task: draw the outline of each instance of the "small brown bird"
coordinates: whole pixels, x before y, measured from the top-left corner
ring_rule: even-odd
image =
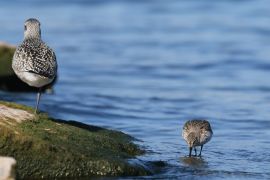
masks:
[[[183,137],[187,143],[189,147],[189,156],[191,157],[192,152],[192,148],[194,148],[195,154],[196,157],[197,155],[196,146],[201,146],[200,152],[199,156],[201,156],[202,148],[203,150],[203,145],[207,143],[211,138],[213,134],[211,127],[209,122],[205,120],[189,120],[184,124],[182,134]]]
[[[35,111],[37,114],[42,88],[51,83],[55,79],[57,72],[57,63],[55,54],[53,50],[42,41],[41,36],[41,24],[37,19],[31,18],[25,22],[24,27],[24,39],[22,43],[17,47],[13,57],[12,66],[15,73],[22,81],[26,83],[30,86],[35,87],[39,89],[37,96],[37,101]]]

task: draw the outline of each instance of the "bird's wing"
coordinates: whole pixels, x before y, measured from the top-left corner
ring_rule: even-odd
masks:
[[[15,54],[14,52],[13,63],[13,67],[16,68],[20,67],[19,71],[25,71],[37,74],[51,79],[55,77],[57,72],[57,65],[56,58],[55,54],[52,49],[48,47],[45,43],[41,42],[39,43],[34,42],[36,43],[24,43],[17,47]]]

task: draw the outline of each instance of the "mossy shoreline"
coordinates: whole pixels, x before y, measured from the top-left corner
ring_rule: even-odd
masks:
[[[133,142],[134,138],[121,132],[110,130],[95,126],[88,125],[74,121],[67,121],[50,118],[46,113],[40,113],[33,118],[19,123],[13,119],[5,118],[5,116],[0,116],[0,155],[5,156],[13,156],[17,161],[17,179],[63,179],[67,178],[76,179],[99,176],[141,176],[150,175],[151,173],[144,163],[136,159],[136,156],[146,153],[142,149]],[[0,101],[0,105],[12,108],[26,111],[33,114],[34,110],[26,106],[8,102]]]

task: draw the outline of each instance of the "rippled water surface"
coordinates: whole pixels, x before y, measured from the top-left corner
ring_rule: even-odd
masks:
[[[0,1],[0,40],[15,44],[21,43],[23,35],[23,21],[30,17],[37,17],[41,20],[43,40],[56,50],[59,66],[59,80],[55,87],[55,95],[43,95],[40,108],[57,118],[78,120],[82,122],[124,131],[142,140],[142,144],[152,153],[138,158],[148,161],[164,161],[168,164],[153,176],[144,178],[176,178],[217,179],[221,178],[250,179],[270,179],[270,30],[270,2],[266,0],[251,1],[237,0],[205,1],[187,0],[125,0],[100,1],[96,0],[82,1],[71,0],[65,1],[29,0],[25,1]],[[212,140],[204,148],[202,159],[187,158],[188,148],[180,135],[184,121],[191,118],[206,118],[211,122],[214,133]],[[35,106],[35,94],[0,92],[0,98]]]

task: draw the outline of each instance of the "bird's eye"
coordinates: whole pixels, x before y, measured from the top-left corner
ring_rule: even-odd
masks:
[[[27,30],[27,26],[25,24],[24,28],[25,32]]]

